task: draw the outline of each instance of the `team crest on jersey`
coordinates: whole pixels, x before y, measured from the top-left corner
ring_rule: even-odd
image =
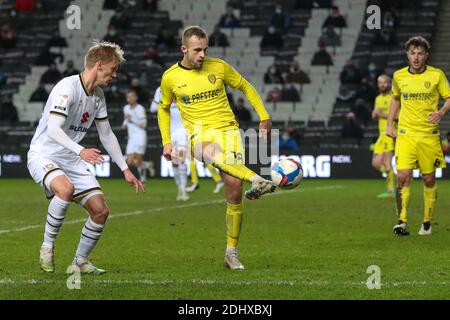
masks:
[[[85,112],[82,116],[81,120],[81,124],[82,124],[86,123],[89,119],[90,116],[88,112]]]
[[[216,81],[216,76],[214,74],[210,74],[209,76],[208,74],[208,79],[213,85]]]
[[[183,96],[182,99],[185,104],[190,104],[190,97],[188,96]]]
[[[430,81],[426,81],[424,84],[425,88],[428,89],[430,88],[431,84],[431,82]]]

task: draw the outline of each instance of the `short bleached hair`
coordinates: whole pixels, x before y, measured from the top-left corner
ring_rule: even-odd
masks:
[[[124,52],[121,47],[117,44],[105,41],[93,40],[93,46],[90,47],[85,57],[84,62],[84,68],[90,69],[94,66],[96,62],[101,61],[107,63],[115,59],[118,61],[119,65],[125,61],[124,57]]]
[[[182,35],[182,44],[185,45],[190,38],[194,36],[198,37],[199,39],[208,38],[208,37],[204,29],[198,26],[190,26],[186,28],[185,28]]]

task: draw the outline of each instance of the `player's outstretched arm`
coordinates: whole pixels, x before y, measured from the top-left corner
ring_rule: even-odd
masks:
[[[117,138],[113,132],[111,128],[110,124],[108,120],[100,120],[96,121],[96,125],[99,135],[100,140],[105,149],[111,157],[113,161],[117,164],[124,174],[125,180],[131,185],[135,186],[137,194],[140,190],[145,192],[145,188],[131,172],[128,167],[125,161],[118,142]]]

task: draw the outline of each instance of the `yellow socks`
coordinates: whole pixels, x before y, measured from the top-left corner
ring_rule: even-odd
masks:
[[[213,166],[217,167],[222,171],[228,174],[241,180],[249,181],[252,177],[258,175],[243,164],[237,163],[231,163],[231,161],[226,161],[223,153],[218,153],[213,160]]]
[[[409,187],[397,188],[397,198],[396,196],[397,212],[398,218],[404,222],[408,221],[407,220],[407,210],[409,202],[410,192],[410,187],[408,186]]]
[[[207,164],[207,167],[211,174],[212,178],[216,184],[217,183],[220,182],[222,179],[220,175],[216,170],[212,164]]]
[[[240,234],[242,221],[243,211],[243,204],[242,202],[239,204],[235,204],[227,203],[226,219],[227,239],[227,247],[237,247]]]
[[[198,177],[197,173],[196,164],[194,159],[191,159],[190,163],[190,167],[191,183],[194,184],[198,184]]]
[[[394,172],[391,168],[391,170],[386,172],[387,174],[386,182],[387,184],[387,190],[388,192],[392,192],[395,191],[395,187],[396,181]]]
[[[437,186],[436,184],[431,188],[427,188],[429,187],[424,186],[424,222],[429,222],[432,220],[434,212],[437,195]]]

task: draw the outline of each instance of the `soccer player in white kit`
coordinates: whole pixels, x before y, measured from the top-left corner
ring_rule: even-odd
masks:
[[[186,161],[188,156],[188,136],[181,119],[180,113],[175,101],[173,101],[170,108],[171,123],[170,127],[171,135],[171,141],[173,146],[172,163],[175,181],[178,188],[178,194],[176,198],[177,201],[187,201],[189,197],[186,191],[187,181],[187,165]],[[161,100],[162,96],[160,87],[158,87],[154,95],[150,108],[150,112],[155,113],[158,111],[158,106]]]
[[[147,131],[146,133],[147,120],[144,107],[137,103],[138,99],[137,91],[130,89],[127,93],[126,97],[128,104],[123,107],[124,121],[122,127],[127,128],[128,137],[128,141],[126,149],[127,161],[128,166],[135,166],[137,169],[139,174],[140,182],[145,185],[146,181],[147,166],[144,161],[144,157],[147,143]]]
[[[137,193],[145,190],[143,186],[130,171],[125,161],[116,137],[112,131],[107,116],[107,109],[104,95],[101,87],[105,87],[116,76],[119,65],[124,61],[122,48],[115,44],[103,41],[94,43],[85,56],[85,69],[78,75],[67,77],[58,82],[51,92],[31,143],[28,155],[28,170],[35,181],[42,186],[50,201],[45,228],[44,240],[40,252],[40,267],[46,272],[55,272],[54,244],[71,201],[81,204],[90,214],[82,229],[80,241],[72,265],[82,273],[99,274],[106,272],[94,266],[88,259],[100,237],[109,213],[101,188],[95,177],[86,164],[101,164],[103,160],[100,150],[93,148],[85,148],[79,144],[94,121],[98,130],[100,141],[112,159],[121,169],[127,182],[135,187]]]

